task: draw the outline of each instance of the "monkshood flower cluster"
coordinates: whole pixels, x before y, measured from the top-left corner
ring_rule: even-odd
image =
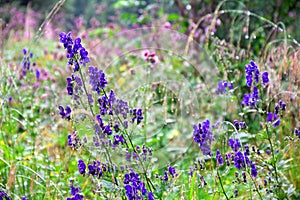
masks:
[[[79,63],[81,64],[85,65],[90,62],[90,59],[88,57],[88,53],[85,48],[81,45],[81,39],[79,38],[77,38],[73,41],[71,37],[71,32],[67,33],[67,34],[63,32],[61,33],[60,34],[60,41],[64,46],[65,49],[67,49],[67,56],[65,56],[69,59],[68,64],[73,65],[74,65],[74,72],[79,71],[79,67]],[[78,58],[79,62],[80,63],[76,62]]]
[[[234,166],[239,170],[246,170],[246,169],[248,166],[251,170],[251,175],[256,178],[257,176],[257,171],[256,167],[255,162],[251,161],[249,157],[250,155],[250,153],[249,146],[245,145],[244,147],[244,151],[240,151],[240,149],[242,146],[239,140],[240,139],[235,139],[235,140],[231,138],[230,140],[229,138],[228,145],[230,146],[234,153],[234,155],[232,155],[234,159]],[[231,154],[227,154],[226,157],[227,160],[231,155]]]
[[[73,74],[67,78],[66,84],[67,93],[78,103],[82,103],[82,96],[85,96],[87,104],[90,109],[91,114],[94,118],[93,122],[94,132],[93,140],[95,147],[104,147],[108,163],[105,164],[103,161],[95,161],[91,164],[87,164],[82,160],[78,160],[78,171],[83,177],[87,175],[98,179],[106,177],[114,178],[113,183],[119,186],[119,182],[116,178],[121,176],[110,159],[109,148],[113,149],[119,146],[123,148],[126,147],[126,158],[129,162],[133,157],[141,165],[148,189],[154,188],[143,166],[148,156],[152,156],[152,149],[144,144],[141,149],[139,146],[134,146],[130,136],[127,132],[129,125],[139,125],[144,120],[142,109],[138,108],[130,108],[127,102],[121,99],[117,98],[113,90],[110,90],[108,94],[105,89],[108,82],[103,71],[94,65],[87,68],[88,82],[91,88],[92,93],[88,93],[87,87],[81,66],[85,66],[89,62],[88,53],[81,44],[81,40],[78,38],[73,41],[70,34],[60,33],[60,41],[64,46],[67,51],[68,64],[73,65]],[[152,192],[148,192],[146,186],[137,173],[132,171],[125,175],[124,184],[124,188],[128,199],[140,199],[145,198],[150,199],[154,199]],[[68,137],[68,146],[75,150],[84,145],[80,140],[75,129]],[[71,120],[71,106],[59,106],[59,113],[63,119]],[[80,195],[80,188],[74,188],[72,184],[71,189],[72,198],[82,199],[84,197]],[[154,64],[156,58],[155,53],[150,53],[146,60]],[[175,168],[170,167],[169,172],[170,176],[175,177]],[[95,104],[98,106],[94,111]]]
[[[203,122],[193,126],[194,130],[193,134],[194,138],[194,142],[196,142],[199,146],[204,155],[211,155],[211,144],[214,139],[213,136],[213,134],[210,129],[210,121],[208,120],[203,121]]]
[[[22,69],[23,76],[24,75],[26,75],[27,71],[29,71],[31,69],[31,65],[34,66],[37,64],[35,62],[31,63],[31,58],[33,57],[33,53],[32,52],[28,53],[28,50],[24,48],[23,51]]]
[[[3,200],[1,199],[6,200],[11,200],[13,199],[9,197],[7,193],[3,190],[0,190],[0,200]]]
[[[141,181],[138,173],[136,173],[132,170],[131,169],[130,173],[125,174],[123,184],[124,182],[124,186],[128,200],[145,199],[143,198],[148,197],[148,200],[154,200],[152,192],[148,192],[145,186],[145,183]]]
[[[71,186],[70,184],[70,192],[72,196],[73,197],[68,197],[67,200],[83,200],[84,198],[84,197],[81,193],[81,188],[79,187],[74,187],[74,180],[71,179],[70,182]]]
[[[280,116],[278,115],[283,114],[283,113],[286,109],[286,105],[282,100],[278,100],[280,101],[275,105],[274,112],[269,112],[267,113],[267,117],[266,121],[269,123],[272,123],[273,127],[275,127],[279,126],[280,122]]]
[[[218,83],[218,88],[216,90],[216,94],[224,94],[228,91],[233,90],[233,83],[228,83],[228,82],[224,80],[219,82]]]
[[[251,90],[252,88],[252,93],[246,94],[244,94],[244,97],[242,102],[242,106],[248,106],[252,108],[256,108],[257,106],[257,102],[260,98],[258,94],[258,90],[257,86],[261,83],[265,86],[268,84],[269,80],[268,76],[268,72],[263,72],[261,76],[258,67],[254,61],[251,61],[249,65],[248,63],[245,67],[246,84]]]

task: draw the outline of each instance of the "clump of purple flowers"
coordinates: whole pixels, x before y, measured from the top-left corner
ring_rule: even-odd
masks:
[[[64,107],[60,105],[59,107],[58,105],[58,107],[60,111],[59,113],[63,119],[67,119],[69,121],[71,118],[71,110],[70,106],[66,106],[64,109]]]
[[[260,72],[258,68],[258,67],[254,61],[250,61],[250,64],[248,64],[245,66],[246,80],[246,85],[250,88],[252,87],[253,83],[253,77],[254,79],[255,83],[258,84],[260,79]],[[268,73],[269,72],[263,72],[262,75],[262,83],[265,85],[269,82]]]
[[[173,167],[169,165],[168,170],[165,170],[164,175],[161,179],[165,182],[167,182],[169,180],[169,176],[171,176],[173,178],[177,177],[178,175],[176,172],[176,171],[175,167]]]
[[[76,131],[71,132],[73,133],[68,134],[68,147],[69,145],[72,149],[76,149],[81,146],[81,143]]]
[[[251,106],[249,107],[254,108],[257,106],[257,102],[260,98],[258,94],[258,89],[256,85],[260,83],[260,72],[258,68],[258,67],[254,61],[250,61],[250,64],[247,64],[245,67],[246,84],[249,88],[253,88],[252,93],[246,94],[244,94],[244,97],[242,102],[242,106]],[[261,77],[261,81],[264,86],[269,82],[268,73],[269,72],[263,72]]]
[[[200,148],[204,155],[211,155],[211,144],[213,140],[213,134],[210,129],[210,121],[208,120],[204,121],[201,123],[203,124],[199,123],[198,125],[194,125],[194,130],[193,134],[194,138],[194,142],[198,143]]]
[[[0,199],[3,200],[1,199],[6,200],[11,200],[13,199],[9,197],[7,193],[3,190],[0,190]]]
[[[33,53],[31,51],[28,55],[27,53],[28,53],[27,49],[23,49],[23,54],[24,54],[22,62],[22,69],[23,69],[22,71],[23,75],[27,75],[26,74],[29,69],[30,71],[31,63],[30,59],[33,57]],[[34,63],[31,65],[35,66],[35,63]]]
[[[274,127],[275,127],[279,126],[280,122],[280,118],[276,113],[268,112],[267,116],[267,120],[265,121],[270,122],[271,122]]]
[[[88,73],[90,80],[89,82],[92,87],[92,91],[96,91],[99,95],[101,91],[101,89],[104,89],[107,83],[108,83],[106,79],[105,80],[105,75],[103,71],[98,69],[97,67],[90,66],[88,69]]]
[[[239,150],[242,146],[239,139],[232,140],[234,139],[229,139],[228,145],[231,147],[234,152],[234,166],[239,170],[246,170],[246,166],[250,167],[251,169],[251,175],[256,178],[257,176],[257,171],[255,163],[251,161],[249,157],[250,156],[250,152],[248,144],[244,146],[244,152],[243,152]],[[230,163],[229,158],[230,160],[230,155],[228,159],[226,156],[226,161],[228,166]]]
[[[71,37],[71,33],[70,32],[67,34],[63,32],[61,33],[60,34],[60,41],[64,46],[65,49],[67,49],[67,56],[65,56],[69,59],[68,64],[73,65],[74,63],[74,72],[79,71],[79,63],[77,62],[77,58],[81,64],[85,65],[90,62],[89,58],[88,57],[88,53],[85,48],[81,45],[81,40],[80,38],[76,38],[73,43],[73,41]]]
[[[238,130],[243,130],[247,128],[246,123],[244,122],[239,122],[238,120],[234,120],[233,125],[234,123],[235,128]]]
[[[70,180],[70,185],[71,183],[70,188],[70,192],[72,196],[73,197],[68,197],[67,200],[83,200],[84,198],[84,197],[81,193],[80,195],[81,190],[80,187],[74,187],[74,180]]]
[[[255,85],[253,88],[253,92],[248,94],[244,94],[243,100],[242,102],[242,106],[250,106],[251,108],[255,108],[257,105],[257,103],[260,98],[258,94],[258,89]]]
[[[228,91],[233,89],[233,84],[231,83],[229,83],[224,80],[219,82],[218,83],[218,87],[216,91],[216,94],[224,94]]]
[[[124,182],[124,187],[126,191],[126,195],[128,199],[128,200],[143,199],[148,196],[148,199],[150,200],[154,199],[152,193],[153,192],[148,192],[145,186],[144,182],[141,181],[138,173],[136,173],[132,170],[129,172],[131,173],[125,174],[123,184]]]
[[[217,150],[216,153],[216,159],[219,166],[223,165],[224,161],[223,162],[223,158],[219,150]]]

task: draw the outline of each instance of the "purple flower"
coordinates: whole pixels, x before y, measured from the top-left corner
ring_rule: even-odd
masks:
[[[219,150],[217,150],[216,153],[216,159],[219,166],[223,165],[224,162],[223,161],[222,155],[221,155]]]
[[[257,176],[258,175],[256,166],[254,162],[252,162],[251,165],[251,174],[255,179]]]
[[[230,138],[228,142],[228,144],[232,149],[233,151],[237,152],[241,146],[240,142],[237,138],[234,142],[234,140]]]
[[[213,140],[213,134],[210,130],[210,121],[208,120],[204,121],[203,120],[202,124],[194,125],[194,130],[193,134],[194,138],[194,142],[198,143],[200,148],[204,155],[211,155],[211,144]]]
[[[79,147],[80,145],[81,147],[81,143],[79,139],[76,131],[71,132],[73,133],[68,134],[68,146],[69,146],[73,149],[75,149]]]
[[[263,72],[262,75],[262,80],[264,85],[265,85],[269,82],[268,73],[269,72]]]
[[[59,113],[63,119],[65,119],[70,120],[71,116],[71,108],[68,106],[66,106],[65,110],[64,107],[60,105],[59,107],[58,105],[58,107],[60,111]]]
[[[92,91],[96,91],[99,95],[101,91],[102,88],[103,90],[108,82],[106,81],[104,72],[101,70],[99,70],[99,72],[97,67],[90,66],[88,69],[88,73],[90,80],[89,82],[92,87]]]
[[[139,175],[132,170],[129,172],[131,173],[125,174],[123,184],[124,182],[125,194],[127,196],[128,200],[143,199],[148,195],[149,198],[149,194],[146,188],[145,189],[145,184],[140,180]],[[153,199],[152,193],[151,192],[150,197]]]
[[[67,84],[66,88],[68,93],[68,95],[73,95],[73,81],[71,77],[68,77],[67,80]]]
[[[89,58],[88,57],[88,53],[85,49],[81,44],[81,40],[80,38],[76,38],[73,43],[73,41],[71,37],[71,33],[70,32],[67,34],[63,32],[61,32],[60,35],[60,41],[64,46],[64,47],[67,51],[67,56],[65,56],[69,59],[68,64],[73,65],[75,60],[78,59],[74,56],[78,55],[80,64],[86,65],[86,64],[90,62]],[[75,62],[74,72],[79,71],[79,66],[77,62]]]
[[[0,199],[3,200],[1,199],[5,200],[3,199],[7,200],[11,200],[13,199],[9,197],[7,193],[3,190],[0,190]]]
[[[70,192],[72,196],[73,197],[68,197],[67,200],[83,200],[84,198],[84,196],[80,194],[81,190],[80,187],[74,187],[73,182],[75,181],[71,180],[70,181],[71,185],[70,188]]]
[[[137,108],[133,109],[132,108],[131,112],[133,116],[132,120],[131,120],[133,124],[135,120],[137,121],[137,125],[143,120],[142,109],[138,108],[140,109],[135,109]]]
[[[241,169],[245,169],[245,159],[243,154],[239,151],[235,153],[234,162],[235,167],[240,170]]]
[[[251,108],[255,108],[257,104],[257,101],[260,99],[258,95],[258,90],[256,86],[254,86],[253,89],[253,93],[248,94],[244,94],[244,97],[242,102],[242,106],[250,106]]]
[[[88,167],[89,172],[87,173],[89,174],[96,177],[100,178],[102,176],[103,172],[102,166],[100,162],[101,161],[94,161],[93,164],[89,164]]]
[[[88,94],[88,100],[90,104],[94,104],[92,103],[94,102],[92,94]]]
[[[78,170],[80,174],[85,174],[86,166],[83,160],[78,160]]]
[[[115,135],[114,138],[113,145],[115,146],[119,145],[120,142],[122,144],[125,143],[125,141],[122,135]]]
[[[168,169],[169,174],[173,177],[173,178],[177,176],[176,172],[175,167],[169,166]]]
[[[220,82],[218,82],[218,87],[216,91],[216,94],[225,94],[227,92],[226,88],[228,88],[228,90],[232,90],[233,89],[233,85],[232,83],[228,83],[224,80]]]
[[[273,114],[272,112],[268,112],[267,117],[267,122],[273,122],[272,126],[273,124],[273,127],[277,128],[275,127],[279,126],[280,122],[280,120],[279,116],[275,113]]]
[[[237,197],[238,195],[238,190],[236,188],[234,191],[234,196]]]

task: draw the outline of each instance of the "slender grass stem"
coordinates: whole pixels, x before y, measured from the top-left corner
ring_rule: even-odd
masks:
[[[222,191],[225,196],[227,200],[229,200],[228,196],[227,195],[223,186],[221,178],[219,172],[218,167],[217,170],[217,174],[218,178]]]

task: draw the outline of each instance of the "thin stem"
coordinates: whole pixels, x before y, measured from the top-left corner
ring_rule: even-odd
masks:
[[[81,69],[81,67],[79,67],[79,73],[81,77],[82,83],[83,81],[83,86],[85,93],[88,99],[88,93],[86,88],[85,83]],[[92,108],[91,104],[88,100],[88,104],[91,112],[94,117],[95,117],[95,115]],[[77,65],[80,66],[78,61],[79,60],[75,59]]]
[[[217,173],[218,179],[220,183],[223,193],[225,196],[227,200],[229,200],[228,196],[227,195],[223,186],[221,178],[219,172],[218,167],[217,169]]]
[[[248,173],[251,179],[255,186],[256,190],[259,195],[260,199],[263,200],[263,199],[260,193],[255,181],[249,172]]]
[[[279,184],[278,177],[277,169],[276,165],[276,161],[274,153],[273,145],[271,140],[270,135],[268,128],[268,126],[266,126],[267,135],[268,137],[268,141],[270,145],[272,156],[272,161],[273,159],[272,164],[272,165],[274,169],[275,173],[275,176],[277,184]]]

